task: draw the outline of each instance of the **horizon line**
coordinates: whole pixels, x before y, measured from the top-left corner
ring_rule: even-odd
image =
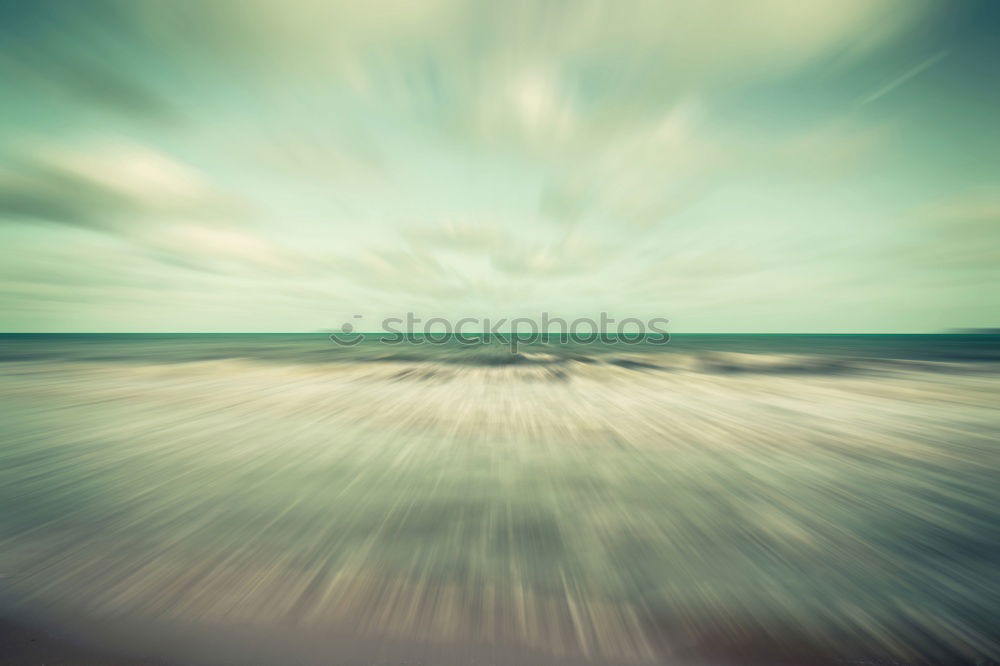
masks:
[[[972,327],[939,330],[935,331],[892,331],[870,332],[863,331],[841,332],[819,331],[789,331],[785,332],[765,331],[690,331],[668,332],[672,335],[857,335],[1000,335],[1000,327]],[[331,330],[297,331],[0,331],[0,336],[17,335],[330,335],[341,331]],[[448,336],[510,335],[511,331],[490,332],[486,331],[467,331],[459,333],[424,332],[354,331],[349,334],[369,336],[381,335]],[[519,336],[546,336],[573,335],[569,333],[554,332],[538,333],[522,332]],[[614,332],[602,331],[597,333],[605,335],[620,335]],[[642,336],[647,337],[660,336],[659,332]],[[594,335],[593,331],[585,335]]]

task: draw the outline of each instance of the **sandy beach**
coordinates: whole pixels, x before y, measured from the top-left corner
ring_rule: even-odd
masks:
[[[326,363],[240,357],[162,362],[149,346],[144,353],[97,345],[105,360],[7,360],[0,386],[0,411],[9,432],[0,467],[0,496],[8,510],[0,521],[0,593],[8,609],[97,638],[96,644],[188,663],[221,663],[250,644],[251,663],[357,663],[422,654],[427,663],[634,663],[746,663],[894,659],[902,663],[963,663],[996,656],[994,568],[999,376],[992,361],[775,353],[527,350],[503,363],[461,351],[424,359],[385,358],[383,350]]]

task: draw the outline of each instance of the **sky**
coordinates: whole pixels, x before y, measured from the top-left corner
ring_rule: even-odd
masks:
[[[354,321],[356,330],[377,330],[381,318],[413,312],[422,317],[610,316],[669,318],[671,332],[926,332],[1000,324],[1000,2],[905,0],[415,1],[260,0],[0,2],[0,331],[220,332],[314,331]]]

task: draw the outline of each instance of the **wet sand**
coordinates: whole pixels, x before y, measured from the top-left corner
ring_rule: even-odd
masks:
[[[579,656],[557,657],[545,651],[527,649],[515,643],[486,645],[459,640],[445,645],[413,640],[363,638],[329,626],[318,632],[294,627],[272,627],[263,631],[253,627],[215,626],[156,626],[128,621],[104,622],[82,619],[64,619],[58,624],[0,618],[0,665],[9,666],[320,666],[634,666],[631,661],[583,658]]]
[[[105,650],[51,630],[42,629],[39,625],[0,618],[0,664],[7,666],[169,666],[165,661],[121,654]]]

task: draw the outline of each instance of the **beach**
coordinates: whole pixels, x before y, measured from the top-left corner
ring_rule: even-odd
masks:
[[[341,349],[321,335],[305,336],[3,336],[0,406],[6,441],[0,453],[0,611],[21,626],[55,626],[90,639],[92,648],[177,663],[539,663],[890,663],[971,663],[1000,658],[995,622],[1000,594],[995,574],[1000,540],[1000,353],[991,336],[680,337],[665,345],[531,343],[513,353],[503,346],[383,345],[375,341]]]

